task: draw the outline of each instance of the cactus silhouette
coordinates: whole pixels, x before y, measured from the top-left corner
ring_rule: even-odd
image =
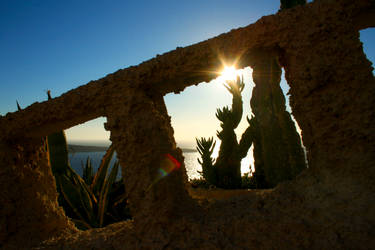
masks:
[[[292,8],[298,5],[303,5],[307,3],[307,1],[305,0],[281,0],[280,2],[281,6],[280,4],[280,10],[282,10]]]
[[[250,103],[254,116],[251,120],[251,126],[254,132],[253,144],[254,148],[253,152],[255,171],[254,176],[258,188],[272,188],[281,182],[294,179],[306,166],[305,160],[300,138],[290,114],[286,111],[285,98],[280,85],[282,71],[275,53],[268,51],[262,51],[258,50],[258,60],[253,63],[253,78],[255,85],[253,89]]]
[[[221,131],[217,131],[217,136],[221,141],[218,158],[214,161],[211,156],[216,142],[213,142],[213,138],[205,139],[206,138],[197,139],[197,149],[201,156],[202,161],[198,160],[202,167],[202,174],[206,181],[218,187],[225,188],[241,188],[241,161],[247,154],[247,152],[251,145],[253,136],[251,127],[249,126],[243,134],[240,141],[238,141],[234,130],[237,128],[241,120],[243,113],[243,105],[241,92],[243,91],[245,85],[242,78],[238,77],[235,81],[227,81],[226,88],[232,96],[232,104],[231,108],[226,106],[221,109],[217,109],[216,116],[221,123]]]
[[[21,111],[22,109],[17,100],[16,102],[18,111]]]
[[[254,169],[253,178],[257,188],[270,188],[275,187],[278,183],[295,178],[300,172],[306,169],[306,165],[303,151],[299,135],[289,112],[286,111],[285,102],[285,98],[280,87],[281,73],[281,68],[278,62],[277,55],[271,52],[256,50],[257,62],[252,64],[253,70],[253,79],[255,84],[250,103],[254,115],[249,122],[251,126],[253,134],[253,143]],[[306,4],[306,0],[281,0],[280,11],[300,5]]]
[[[217,180],[216,173],[214,167],[214,160],[211,156],[215,147],[216,142],[214,142],[212,137],[207,140],[205,138],[197,139],[196,137],[197,149],[202,158],[202,162],[198,157],[198,161],[202,168],[202,172],[200,172],[200,173],[206,181],[212,184],[216,185],[216,178]]]

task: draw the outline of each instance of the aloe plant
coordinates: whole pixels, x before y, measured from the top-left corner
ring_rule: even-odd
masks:
[[[93,168],[91,161],[89,157],[87,157],[86,164],[87,165],[83,165],[83,162],[82,165],[83,175],[82,177],[85,182],[87,185],[91,185],[93,181],[94,177],[94,173]]]
[[[66,213],[74,222],[78,228],[83,229],[102,227],[110,223],[130,218],[128,210],[124,208],[126,204],[126,198],[123,185],[122,180],[116,182],[119,167],[119,163],[115,162],[110,172],[109,169],[110,163],[114,153],[114,146],[110,146],[103,157],[97,172],[94,175],[93,167],[89,158],[87,160],[83,170],[83,178],[76,173],[69,164],[67,141],[64,131],[60,131],[47,136],[47,148],[49,155],[49,162],[56,181],[56,187],[59,194],[58,200],[60,205],[63,207]],[[47,94],[50,100],[50,93],[48,90]]]
[[[100,166],[97,172],[93,177],[93,181],[91,184],[91,188],[94,194],[98,197],[100,194],[107,180],[106,181],[107,174],[111,159],[112,159],[115,151],[114,152],[114,148],[111,144],[102,159],[101,162]],[[114,164],[117,165],[117,163]],[[117,171],[116,174],[117,176]]]
[[[118,160],[114,163],[110,172],[108,173],[111,160],[114,154],[114,150],[112,146],[110,146],[101,161],[101,163],[96,173],[93,170],[93,166],[89,157],[86,159],[86,164],[82,166],[83,170],[83,179],[86,184],[97,200],[99,226],[101,226],[119,221],[125,220],[130,218],[130,213],[127,207],[127,199],[123,182],[124,179],[116,180],[120,166]]]
[[[51,153],[61,146],[52,145],[51,140],[48,140],[48,147],[50,151],[51,166],[55,176],[60,205],[63,206],[68,216],[72,218],[78,228],[85,229],[97,227],[102,227],[106,225],[108,221],[114,222],[129,218],[129,214],[115,215],[108,214],[108,206],[118,206],[119,201],[127,203],[123,193],[111,198],[117,204],[110,204],[110,197],[113,192],[112,188],[116,180],[120,163],[115,162],[111,170],[109,171],[110,162],[113,156],[114,150],[112,146],[110,146],[103,158],[97,173],[93,174],[91,161],[88,159],[84,172],[84,178],[82,178],[70,167],[69,162],[64,166],[61,163],[54,160],[55,156]],[[122,179],[117,184],[122,184]],[[66,158],[58,155],[58,158]]]

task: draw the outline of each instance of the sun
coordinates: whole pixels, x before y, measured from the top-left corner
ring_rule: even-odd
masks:
[[[221,73],[221,78],[225,81],[231,81],[235,80],[237,76],[237,72],[234,66],[225,66],[222,72]]]

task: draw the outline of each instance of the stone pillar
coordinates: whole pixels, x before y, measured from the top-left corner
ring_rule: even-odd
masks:
[[[252,112],[256,116],[252,118],[251,124],[254,128],[254,153],[255,167],[258,184],[262,187],[273,187],[283,181],[292,179],[304,169],[306,168],[304,153],[301,144],[300,138],[290,114],[286,111],[285,98],[280,87],[281,69],[277,61],[276,55],[270,52],[262,51],[254,52],[255,57],[251,60],[253,69],[253,78],[255,85],[252,93],[251,104]]]
[[[330,175],[342,178],[355,178],[357,184],[366,185],[369,190],[374,190],[373,179],[375,173],[375,82],[371,64],[366,58],[359,37],[359,33],[352,26],[353,24],[349,18],[345,23],[327,25],[326,29],[330,31],[330,36],[313,40],[307,35],[299,40],[288,44],[282,44],[287,47],[282,63],[285,67],[287,80],[291,87],[290,92],[290,102],[294,115],[302,130],[304,144],[307,149],[309,166],[315,173],[319,172],[324,180],[332,182]]]
[[[167,113],[162,96],[148,97],[141,91],[132,91],[124,101],[112,106],[108,111],[106,129],[111,131],[111,139],[115,147],[122,169],[122,174],[124,178],[126,192],[129,198],[131,212],[137,229],[146,234],[151,231],[158,232],[159,241],[165,227],[159,228],[162,224],[166,225],[175,222],[185,214],[191,212],[192,203],[185,189],[187,178],[181,150],[177,148],[173,137],[173,130],[170,124],[170,118]],[[165,154],[169,154],[181,163],[180,168],[173,171],[168,175],[159,179],[160,171],[168,161]],[[148,240],[157,240],[158,236],[153,238]]]
[[[43,139],[35,139],[31,140],[26,139],[16,142],[8,142],[2,141],[0,145],[0,234],[0,248],[8,249],[12,249],[16,246],[20,246],[21,241],[24,246],[31,246],[49,238],[68,231],[75,232],[75,227],[66,217],[62,208],[58,205],[55,181],[48,163],[48,159]]]

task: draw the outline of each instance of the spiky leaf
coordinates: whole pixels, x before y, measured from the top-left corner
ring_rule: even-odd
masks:
[[[94,173],[90,157],[87,157],[86,163],[84,166],[82,162],[83,177],[82,177],[85,182],[87,185],[91,185],[93,181],[94,175]]]
[[[110,146],[103,157],[99,168],[97,172],[94,177],[93,181],[91,185],[91,188],[96,196],[99,196],[100,192],[105,181],[105,179],[107,175],[107,171],[109,167],[110,163],[114,153],[114,148],[112,144]]]
[[[113,167],[110,173],[108,178],[105,181],[100,193],[98,208],[99,224],[101,228],[103,226],[105,211],[106,213],[109,197],[108,195],[112,186],[116,179],[118,171],[119,164],[120,163],[116,162]]]

